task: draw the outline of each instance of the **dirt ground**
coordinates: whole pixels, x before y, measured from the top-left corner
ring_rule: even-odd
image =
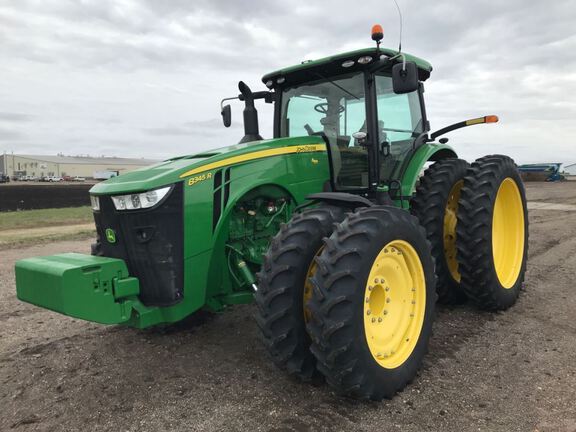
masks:
[[[421,373],[407,389],[391,400],[378,403],[359,402],[337,397],[324,385],[316,387],[294,381],[273,366],[259,340],[251,306],[237,307],[220,315],[201,314],[178,326],[141,331],[122,327],[109,327],[76,320],[16,301],[13,268],[16,259],[37,255],[71,251],[88,253],[90,240],[64,242],[0,251],[0,430],[30,431],[107,430],[112,431],[408,431],[576,431],[576,300],[574,278],[576,267],[576,212],[569,210],[546,210],[542,206],[530,212],[530,254],[525,290],[515,306],[505,313],[481,313],[469,305],[440,309],[431,346]],[[576,182],[552,184],[528,184],[528,200],[559,204],[576,204]]]

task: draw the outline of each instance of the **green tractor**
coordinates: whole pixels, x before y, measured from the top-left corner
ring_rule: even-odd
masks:
[[[501,155],[484,156],[470,165],[438,136],[460,127],[498,121],[493,115],[462,122],[431,133],[424,105],[424,84],[433,69],[428,61],[379,46],[381,30],[372,35],[378,46],[340,54],[275,71],[262,77],[268,91],[253,92],[241,81],[238,99],[244,102],[244,136],[239,144],[207,152],[178,157],[98,183],[90,192],[98,238],[89,255],[71,253],[20,260],[16,265],[17,296],[21,300],[77,318],[105,324],[119,324],[140,328],[180,321],[199,310],[221,311],[232,305],[256,301],[256,320],[275,365],[306,382],[323,378],[341,394],[372,401],[392,396],[414,378],[427,350],[437,302],[457,303],[468,299],[485,310],[504,310],[514,304],[521,290],[526,266],[528,231],[525,191],[513,160]],[[274,104],[274,139],[260,137],[255,99]],[[230,105],[221,108],[225,125],[231,125]]]

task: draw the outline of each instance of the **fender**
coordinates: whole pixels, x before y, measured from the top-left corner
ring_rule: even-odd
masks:
[[[426,162],[431,161],[436,161],[449,158],[456,158],[458,157],[456,153],[450,146],[443,144],[424,144],[416,150],[410,159],[401,179],[401,197],[395,197],[395,199],[400,199],[402,202],[402,207],[406,207],[403,203],[404,199],[410,199],[415,189],[415,186],[421,172]]]
[[[334,204],[353,209],[360,207],[369,207],[375,205],[369,200],[359,195],[341,192],[324,192],[312,194],[307,196],[306,199],[312,201],[310,204],[317,202],[325,202],[329,204]],[[307,203],[303,205],[309,204]]]

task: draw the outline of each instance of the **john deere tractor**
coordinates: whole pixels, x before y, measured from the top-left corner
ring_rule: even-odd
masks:
[[[426,352],[434,318],[436,302],[457,303],[467,299],[485,310],[504,310],[514,304],[522,287],[526,265],[528,229],[525,191],[513,160],[503,155],[485,156],[468,165],[440,136],[459,127],[498,121],[497,116],[487,116],[461,122],[431,133],[424,105],[424,84],[433,69],[427,61],[395,50],[380,48],[381,31],[376,27],[372,35],[376,46],[303,63],[267,74],[262,78],[267,90],[254,92],[241,81],[237,98],[244,103],[244,136],[238,145],[170,159],[153,166],[127,173],[93,186],[90,194],[98,236],[90,255],[69,253],[21,260],[16,265],[17,296],[22,300],[70,316],[105,324],[121,324],[139,328],[177,322],[201,309],[219,311],[236,304],[256,302],[256,320],[273,361],[290,374],[306,381],[323,378],[341,394],[363,399],[389,398],[414,378]],[[256,100],[274,104],[274,138],[264,140],[259,134]],[[225,125],[231,125],[231,105],[221,107]]]

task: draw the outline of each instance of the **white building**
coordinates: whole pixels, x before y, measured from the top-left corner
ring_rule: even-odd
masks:
[[[156,163],[157,161],[148,159],[99,157],[61,156],[31,155],[13,154],[4,153],[0,155],[0,173],[6,174],[12,177],[28,175],[37,177],[50,176],[64,176],[92,178],[96,172],[113,172],[119,175],[130,171]]]

